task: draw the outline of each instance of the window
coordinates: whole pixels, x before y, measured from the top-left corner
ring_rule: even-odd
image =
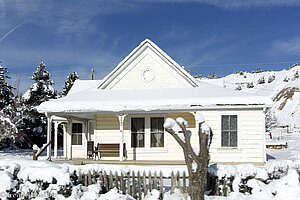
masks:
[[[237,147],[237,115],[222,115],[221,129],[222,131],[222,147]]]
[[[72,123],[72,145],[82,145],[82,135],[83,127],[82,123]]]
[[[145,118],[131,118],[131,147],[134,148],[141,147],[145,147]]]
[[[150,146],[153,147],[164,147],[164,126],[163,128],[164,118],[162,117],[152,117],[151,120],[151,127]]]
[[[164,115],[159,114],[153,115],[141,116],[137,116],[131,117],[129,122],[131,126],[130,128],[131,132],[130,137],[131,144],[131,148],[136,148],[140,149],[139,151],[147,150],[151,149],[154,151],[162,151],[166,150],[166,144],[163,142],[166,141],[166,135],[164,132],[164,128],[163,126],[165,118]]]

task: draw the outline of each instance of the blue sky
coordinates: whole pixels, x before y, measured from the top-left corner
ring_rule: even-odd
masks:
[[[56,0],[51,1],[21,0],[0,0],[0,61],[9,68],[12,85],[18,76],[21,80],[21,91],[25,91],[32,82],[29,78],[38,65],[39,61],[43,60],[47,66],[48,71],[52,74],[56,89],[61,90],[66,76],[73,71],[77,71],[82,79],[90,79],[91,68],[95,69],[96,79],[101,79],[108,73],[132,50],[147,37],[154,42],[176,61],[190,71],[194,75],[200,73],[206,75],[214,72],[223,76],[234,71],[251,71],[258,68],[278,70],[289,67],[296,62],[300,63],[300,0],[294,0],[197,0],[127,0],[64,1]]]

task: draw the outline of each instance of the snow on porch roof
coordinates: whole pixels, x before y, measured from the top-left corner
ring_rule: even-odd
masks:
[[[77,81],[76,79],[73,85],[68,93],[68,95],[69,95],[85,90],[90,89],[97,88],[100,83],[101,85],[102,80],[81,80],[77,79]]]
[[[195,88],[153,89],[125,90],[113,90],[89,89],[70,94],[65,97],[42,103],[37,109],[40,112],[60,113],[63,112],[124,112],[145,111],[163,111],[185,109],[190,109],[196,106],[205,107],[209,107],[221,105],[263,105],[268,104],[272,101],[268,98],[260,96],[256,96],[220,87],[207,83],[201,82],[199,86]]]

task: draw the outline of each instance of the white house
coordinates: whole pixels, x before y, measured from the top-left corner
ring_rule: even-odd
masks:
[[[94,144],[120,144],[118,157],[102,157],[103,160],[118,160],[177,161],[184,160],[182,149],[173,138],[163,128],[164,120],[168,117],[173,118],[182,117],[190,123],[188,128],[193,134],[191,138],[192,144],[196,147],[198,125],[193,115],[198,111],[205,116],[206,122],[211,128],[214,134],[210,151],[211,155],[211,162],[226,163],[252,163],[261,164],[266,161],[265,142],[265,107],[269,99],[240,92],[220,87],[199,81],[194,78],[155,44],[147,38],[118,64],[116,68],[102,80],[77,80],[67,96],[62,98],[45,102],[38,106],[38,111],[46,114],[48,118],[48,123],[54,122],[56,126],[61,122],[65,123],[64,146],[64,155],[65,159],[82,158],[87,158],[88,149],[87,145],[88,141],[94,141]],[[55,134],[54,143],[55,158],[57,156],[57,134]],[[51,138],[51,126],[48,126],[48,142]],[[51,157],[51,147],[48,147],[48,156]],[[126,149],[121,148],[125,142]]]

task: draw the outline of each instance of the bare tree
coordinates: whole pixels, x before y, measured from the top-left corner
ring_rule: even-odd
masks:
[[[189,177],[189,194],[192,200],[204,200],[205,183],[210,157],[209,153],[209,149],[211,142],[212,136],[212,132],[209,126],[203,122],[205,122],[204,117],[198,112],[195,114],[197,123],[199,123],[199,129],[198,133],[199,137],[199,148],[193,148],[190,141],[191,136],[191,132],[187,130],[188,123],[182,118],[177,118],[176,120],[169,118],[167,118],[164,124],[164,127],[168,133],[170,133],[182,148],[184,153],[185,161],[188,169]]]

